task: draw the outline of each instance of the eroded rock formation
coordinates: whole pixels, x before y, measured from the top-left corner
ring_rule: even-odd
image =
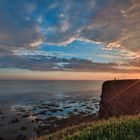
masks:
[[[99,114],[99,118],[106,118],[114,116],[129,115],[136,114],[140,113],[140,80],[114,80],[112,81],[107,81],[103,83],[102,89],[101,100]]]

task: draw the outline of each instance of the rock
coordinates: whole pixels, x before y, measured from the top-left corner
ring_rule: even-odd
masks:
[[[94,108],[89,106],[86,106],[86,109],[91,110],[95,109]]]
[[[0,115],[3,115],[2,111],[0,109]]]
[[[50,112],[54,113],[58,111],[63,111],[63,109],[56,109],[52,108],[54,109],[49,109]]]
[[[17,140],[27,140],[27,136],[22,135],[18,135],[17,138]]]
[[[26,129],[25,125],[24,127],[23,125],[20,129],[20,130],[25,131]]]
[[[75,108],[73,111],[74,112],[78,112],[78,109]]]
[[[9,123],[19,123],[19,119],[17,118],[16,118]]]
[[[5,116],[2,116],[1,119],[5,119]]]
[[[38,121],[38,126],[40,126],[45,127],[46,125],[47,124],[43,121]]]
[[[25,118],[29,117],[31,115],[27,114],[23,114],[22,117]]]
[[[107,81],[103,83],[102,90],[101,100],[100,105],[99,114],[99,118],[106,118],[114,116],[119,117],[117,116],[126,115],[130,115],[139,114],[140,112],[140,81],[138,80],[115,80],[111,81]]]
[[[72,106],[65,106],[62,108],[66,108],[64,109],[69,108]]]
[[[46,114],[46,110],[42,111],[38,114],[41,115],[45,115]]]
[[[45,120],[49,121],[53,121],[58,119],[55,117],[49,117]]]
[[[1,136],[0,139],[0,140],[4,140]]]

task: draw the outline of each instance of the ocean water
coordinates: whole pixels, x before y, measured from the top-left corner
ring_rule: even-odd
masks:
[[[101,89],[103,81],[27,81],[7,80],[1,80],[0,83],[0,104],[3,105],[8,105],[25,104],[29,104],[43,101],[62,100],[67,98],[68,97],[74,98],[81,97],[90,98],[92,97],[100,99]]]
[[[101,89],[103,81],[0,81],[0,137],[4,137],[6,139],[16,139],[18,137],[23,135],[29,139],[36,136],[47,134],[53,132],[61,127],[65,127],[65,125],[73,125],[73,121],[72,118],[74,117],[76,122],[80,124],[79,116],[83,120],[89,121],[98,117],[99,105],[100,101]],[[24,132],[20,129],[24,126],[26,128]],[[13,122],[18,119],[18,122]]]

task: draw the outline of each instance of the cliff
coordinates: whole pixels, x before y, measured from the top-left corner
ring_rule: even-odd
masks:
[[[102,90],[100,106],[99,114],[99,118],[108,118],[114,116],[116,117],[124,115],[128,115],[139,114],[140,112],[140,80],[114,80],[112,81],[107,81],[103,83]]]

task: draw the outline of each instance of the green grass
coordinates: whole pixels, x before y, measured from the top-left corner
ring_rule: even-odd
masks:
[[[137,115],[133,116],[129,116],[117,118],[113,118],[106,120],[101,120],[96,122],[90,123],[86,123],[71,127],[67,128],[50,135],[39,138],[38,140],[140,140],[140,115]]]

